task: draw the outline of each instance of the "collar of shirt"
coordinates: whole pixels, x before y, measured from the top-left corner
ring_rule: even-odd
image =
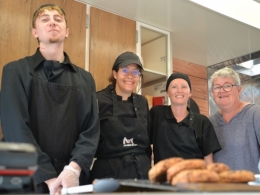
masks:
[[[188,109],[189,113],[182,121],[178,123],[172,112],[171,107],[172,106],[168,106],[166,110],[165,115],[167,120],[171,120],[178,124],[183,124],[183,123],[187,125],[188,126],[189,126],[190,114],[190,110],[187,106],[187,111]]]
[[[108,91],[113,92],[115,87],[111,84],[107,86],[107,90],[110,90]],[[131,96],[128,97],[127,101],[131,101],[132,103],[132,98],[133,94],[132,92]],[[118,101],[122,101],[122,96],[120,96],[116,94],[117,95],[117,99]]]
[[[42,55],[40,51],[39,52],[39,48],[38,47],[34,56],[33,55],[34,61],[33,67],[36,68],[45,60],[46,60]],[[61,64],[67,64],[71,67],[73,71],[77,72],[77,70],[71,62],[68,55],[64,52],[65,59],[64,60]]]

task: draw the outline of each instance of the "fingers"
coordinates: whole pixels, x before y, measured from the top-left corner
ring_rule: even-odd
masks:
[[[55,195],[61,195],[62,186],[58,186],[60,187],[57,189],[57,192],[55,192]]]
[[[49,191],[50,189],[50,195],[57,195],[55,194],[60,192],[61,195],[61,188],[62,188],[61,184],[61,180],[59,178],[50,186]]]

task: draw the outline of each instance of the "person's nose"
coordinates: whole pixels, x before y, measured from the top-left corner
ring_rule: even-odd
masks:
[[[181,92],[182,90],[183,89],[179,86],[177,86],[177,92]]]
[[[221,86],[219,92],[227,92],[224,90],[224,86]]]
[[[127,77],[132,78],[133,78],[132,71],[130,70],[127,75]]]
[[[51,18],[49,22],[49,25],[52,26],[56,26],[56,20],[55,22],[54,18]]]

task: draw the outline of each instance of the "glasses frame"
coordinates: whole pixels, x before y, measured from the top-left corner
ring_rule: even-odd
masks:
[[[213,92],[217,93],[221,91],[221,87],[225,92],[228,92],[232,91],[233,87],[233,86],[237,86],[239,85],[228,83],[224,83],[224,85],[220,86],[222,85],[213,85],[211,89]],[[232,85],[231,86],[230,90],[227,90],[223,87],[228,84],[228,85]],[[214,89],[214,86],[219,86],[219,87],[216,92]]]
[[[136,69],[132,70],[129,70],[129,68],[121,68],[120,71],[123,76],[126,76],[130,74],[135,78],[137,78],[141,76],[141,74],[140,70]],[[139,73],[137,75],[132,73],[134,72],[132,71],[136,71]],[[129,71],[126,73],[123,71],[125,70]]]

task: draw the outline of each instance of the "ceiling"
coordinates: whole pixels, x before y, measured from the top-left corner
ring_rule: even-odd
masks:
[[[201,65],[208,66],[216,64],[224,61],[242,56],[253,52],[260,51],[260,29],[248,25],[218,13],[187,0],[105,0],[77,0],[90,5],[116,14],[124,17],[145,23],[170,32],[172,36],[172,57],[177,58]]]

